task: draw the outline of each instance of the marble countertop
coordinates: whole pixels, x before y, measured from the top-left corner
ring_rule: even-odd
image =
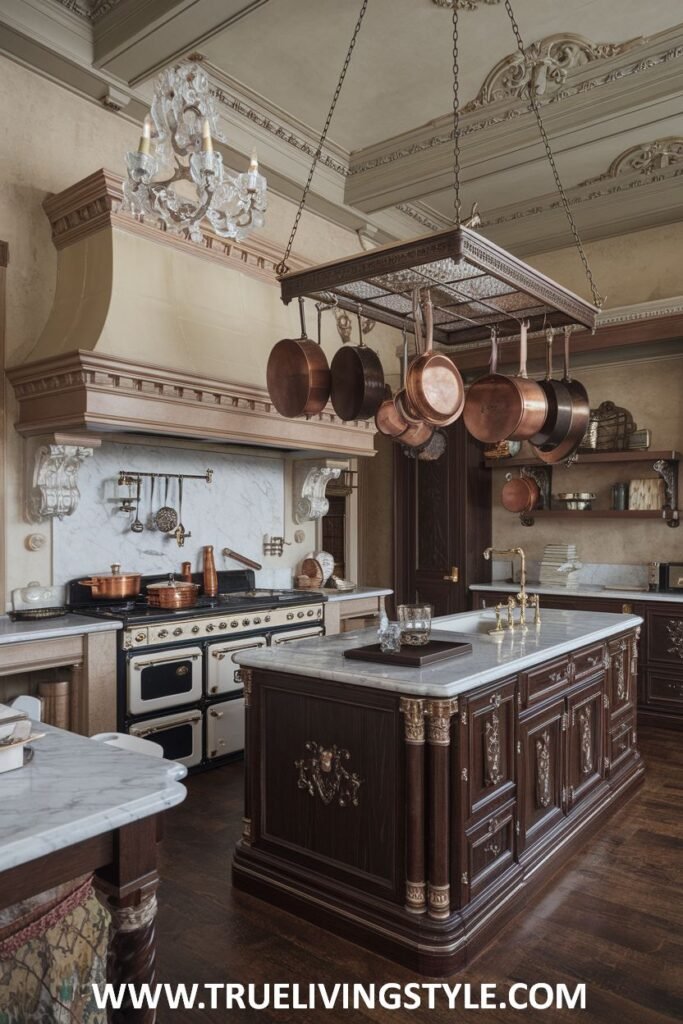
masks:
[[[635,615],[554,610],[545,610],[540,627],[530,626],[526,634],[518,630],[497,641],[487,634],[496,622],[493,611],[488,610],[438,618],[433,623],[434,639],[461,640],[472,642],[472,653],[421,670],[346,659],[343,655],[344,650],[376,642],[375,630],[367,630],[290,643],[281,647],[237,652],[233,659],[242,665],[263,670],[279,671],[356,685],[432,697],[452,697],[547,661],[640,625],[643,620]]]
[[[170,808],[182,802],[186,794],[185,787],[178,782],[187,774],[186,768],[176,762],[133,753],[40,723],[35,723],[35,730],[47,734],[32,744],[34,759],[24,767],[0,775],[0,872],[76,843]]]
[[[672,593],[650,592],[646,590],[630,589],[617,590],[601,586],[597,584],[582,584],[570,589],[531,582],[527,582],[526,589],[531,595],[535,593],[570,597],[574,595],[578,597],[610,599],[635,601],[656,601],[672,603],[683,603],[683,591]],[[488,584],[472,584],[469,589],[473,591],[489,591],[511,593],[519,593],[519,584],[513,584],[503,581],[499,581]]]
[[[106,620],[93,618],[77,614],[69,613],[61,617],[52,619],[18,622],[13,622],[8,615],[0,615],[0,645],[4,644],[35,640],[54,639],[64,636],[116,630],[122,628],[122,623],[117,620]]]
[[[340,591],[333,588],[323,588],[311,590],[311,593],[324,595],[327,599],[327,601],[332,603],[365,598],[389,596],[394,592],[391,588],[369,587],[357,587],[349,591]]]

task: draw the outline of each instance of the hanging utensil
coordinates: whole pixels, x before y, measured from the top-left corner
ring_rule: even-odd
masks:
[[[384,394],[384,374],[381,362],[376,352],[364,344],[360,305],[357,311],[359,334],[359,345],[355,347],[347,346],[340,348],[333,358],[330,370],[331,376],[331,401],[337,415],[344,421],[369,419],[373,416],[382,402]],[[320,329],[320,310],[319,312],[319,331]]]
[[[494,328],[491,332],[492,346],[490,373],[474,382],[468,392],[465,404],[465,424],[468,430],[475,438],[486,443],[496,443],[503,440],[526,440],[535,435],[542,427],[547,415],[548,405],[545,393],[538,383],[527,376],[527,341],[528,321],[520,324],[520,357],[519,372],[515,377],[497,373],[497,339]]]
[[[329,399],[331,382],[329,365],[322,347],[308,338],[306,332],[304,301],[300,296],[299,305],[302,336],[298,339],[283,339],[276,344],[270,354],[267,366],[267,386],[270,397],[277,412],[289,418],[314,415],[322,411]]]
[[[178,476],[178,498],[179,502],[178,515],[178,525],[175,531],[175,535],[178,547],[183,547],[186,539],[191,537],[191,532],[186,531],[182,521],[183,484],[183,476]]]
[[[157,527],[161,532],[170,533],[174,531],[178,524],[178,516],[174,508],[168,504],[169,486],[169,476],[165,476],[165,485],[164,504],[157,512],[155,516],[155,522]]]
[[[565,439],[571,424],[572,410],[572,398],[568,387],[560,380],[553,380],[552,350],[554,333],[553,328],[546,328],[546,379],[538,382],[545,393],[548,403],[548,412],[544,423],[540,431],[530,439],[531,444],[550,452]]]
[[[149,513],[146,519],[145,525],[147,530],[153,532],[157,530],[156,520],[155,522],[154,503],[155,485],[156,477],[152,475],[150,483],[150,490]]]
[[[571,423],[564,440],[550,450],[546,450],[547,447],[534,447],[535,452],[541,460],[547,463],[556,463],[571,457],[579,446],[588,426],[590,415],[590,404],[586,389],[579,381],[571,379],[569,366],[570,356],[569,350],[572,326],[567,324],[564,329],[564,374],[562,381],[570,393],[572,402]]]
[[[465,401],[465,390],[461,375],[450,356],[433,350],[433,310],[430,292],[426,288],[422,294],[422,306],[425,330],[424,351],[409,367],[406,377],[405,389],[410,405],[422,420],[434,426],[446,426],[456,421],[462,413]]]
[[[131,531],[135,533],[140,533],[144,531],[144,526],[139,517],[139,513],[141,496],[141,479],[138,475],[137,479],[136,494],[136,513],[135,518],[130,527]]]

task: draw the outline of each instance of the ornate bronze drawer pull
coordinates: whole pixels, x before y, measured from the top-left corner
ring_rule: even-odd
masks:
[[[341,808],[350,804],[358,807],[358,791],[363,781],[356,772],[348,772],[341,762],[350,760],[350,752],[333,745],[329,748],[324,748],[315,741],[309,741],[304,745],[310,756],[293,762],[298,771],[297,785],[299,789],[305,789],[313,798],[317,794],[325,805],[331,804],[335,799]]]

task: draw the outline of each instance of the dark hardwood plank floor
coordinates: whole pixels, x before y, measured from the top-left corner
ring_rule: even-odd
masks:
[[[680,1019],[683,1002],[682,824],[683,760],[679,732],[641,728],[640,744],[648,769],[644,785],[526,909],[503,929],[499,937],[455,980],[475,984],[494,982],[500,987],[518,982],[587,983],[587,1007],[580,1019],[613,1024],[663,1024]],[[239,763],[189,779],[187,802],[167,814],[161,866],[158,975],[159,981],[194,983],[239,982],[372,983],[421,981],[411,972],[255,899],[231,890],[230,856],[241,829],[243,768]],[[472,1019],[473,1011],[448,1010],[445,1002],[434,1011],[254,1010],[234,1011],[234,1020],[324,1022],[429,1020],[434,1023]],[[573,1016],[569,1010],[497,1010],[483,1012],[495,1022],[535,1019],[550,1023]],[[226,1019],[226,1010],[159,1010],[159,1023],[189,1024]]]

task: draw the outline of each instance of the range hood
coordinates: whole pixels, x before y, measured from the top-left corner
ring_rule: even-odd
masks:
[[[122,178],[102,169],[44,203],[58,255],[57,288],[49,319],[27,361],[6,371],[19,403],[18,431],[27,436],[54,433],[137,433],[297,450],[373,455],[374,422],[342,423],[329,405],[319,416],[296,420],[284,419],[275,410],[263,385],[270,347],[278,338],[298,335],[293,313],[281,305],[274,267],[281,258],[280,248],[258,237],[237,244],[206,231],[202,244],[191,242],[121,212]]]

